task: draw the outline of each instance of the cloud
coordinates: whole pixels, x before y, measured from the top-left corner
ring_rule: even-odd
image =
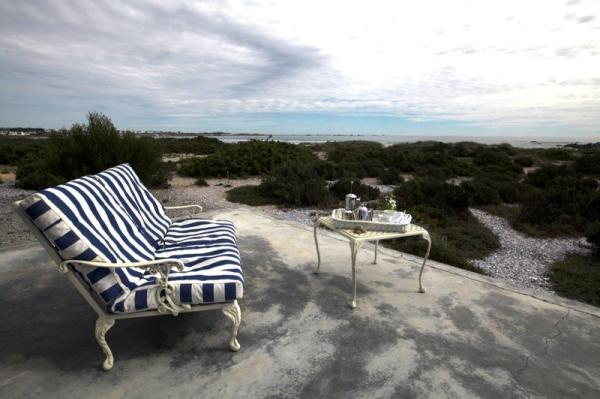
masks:
[[[483,129],[519,128],[526,132],[542,128],[557,131],[567,126],[582,132],[594,132],[600,121],[600,30],[595,29],[594,1],[508,1],[491,3],[474,1],[438,2],[430,0],[409,4],[383,0],[375,6],[360,2],[306,0],[302,2],[176,1],[38,1],[0,4],[0,117],[5,123],[61,126],[80,119],[89,108],[105,112],[121,126],[134,128],[181,127],[202,130],[207,117],[214,121],[232,114],[317,113],[332,115],[382,115],[421,121],[451,122]]]

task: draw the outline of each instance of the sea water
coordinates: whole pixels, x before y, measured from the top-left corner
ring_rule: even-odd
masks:
[[[385,145],[390,145],[400,143],[412,143],[420,141],[435,141],[447,143],[467,142],[475,142],[485,144],[498,144],[507,143],[515,147],[528,148],[542,148],[559,147],[571,143],[586,143],[600,141],[600,137],[595,140],[591,139],[577,140],[565,138],[539,137],[534,137],[530,138],[524,137],[476,136],[445,136],[441,135],[433,136],[405,135],[350,135],[334,134],[330,135],[320,134],[309,134],[299,135],[277,134],[273,135],[263,134],[245,134],[241,135],[231,134],[225,134],[223,135],[208,135],[229,143],[252,140],[269,140],[286,142],[295,144],[306,143],[319,143],[343,141],[372,141],[381,143]]]

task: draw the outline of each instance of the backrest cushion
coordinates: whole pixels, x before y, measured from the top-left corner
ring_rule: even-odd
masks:
[[[153,244],[155,248],[158,247],[165,235],[171,223],[171,219],[166,215],[163,207],[141,182],[135,171],[131,168],[129,164],[123,164],[106,170],[96,175],[123,208],[130,216],[134,222],[139,228]]]
[[[154,259],[154,247],[138,229],[136,225],[105,188],[96,178],[86,176],[58,186],[40,191],[21,201],[21,206],[37,227],[54,247],[62,259],[92,260],[102,262],[136,262]],[[143,276],[142,270],[133,268],[119,269],[99,268],[79,265],[72,270],[102,298],[109,309],[116,300],[127,295],[130,290],[136,286],[136,281]]]

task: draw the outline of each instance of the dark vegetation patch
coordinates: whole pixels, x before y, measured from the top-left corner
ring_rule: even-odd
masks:
[[[167,185],[167,176],[162,164],[160,148],[152,138],[140,138],[130,132],[119,132],[108,117],[91,111],[87,116],[87,124],[75,124],[70,128],[51,134],[47,140],[35,140],[30,144],[25,144],[12,148],[12,154],[22,154],[19,158],[14,160],[19,167],[17,173],[17,186],[29,189],[43,189],[84,175],[97,173],[109,167],[128,162],[147,185],[154,186]]]
[[[276,167],[268,174],[264,177],[259,189],[263,196],[276,199],[278,203],[296,206],[304,206],[302,205],[327,207],[333,205],[333,198],[327,187],[327,182],[320,174],[317,162],[288,161],[281,164]]]
[[[498,238],[488,229],[476,220],[468,210],[470,199],[467,190],[462,186],[456,186],[431,178],[417,178],[396,188],[394,192],[397,200],[399,210],[408,210],[413,216],[415,222],[427,228],[431,235],[433,244],[430,255],[431,259],[481,273],[481,269],[474,267],[468,260],[483,258],[499,248]],[[393,248],[406,252],[421,256],[426,252],[426,241],[416,238],[393,240],[389,245]]]
[[[269,142],[252,140],[224,146],[223,148],[207,157],[190,159],[183,161],[180,170],[183,175],[197,177],[221,177],[238,178],[265,174],[273,171],[275,167],[287,162],[314,162],[318,159],[311,151],[303,147],[281,142]]]
[[[192,138],[159,138],[155,140],[160,147],[162,152],[166,154],[190,154],[205,155],[214,153],[219,150],[223,149],[223,148],[228,145],[216,138],[200,136]]]
[[[259,186],[252,185],[240,186],[227,191],[226,194],[227,201],[244,204],[252,206],[260,206],[264,205],[277,204],[278,202],[276,198],[266,196],[262,191]]]
[[[600,306],[600,256],[568,255],[562,260],[551,265],[548,275],[552,284],[553,288],[559,295],[591,304],[596,306]]]

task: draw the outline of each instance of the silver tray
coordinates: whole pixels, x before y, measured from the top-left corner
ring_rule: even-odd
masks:
[[[332,210],[331,216],[334,227],[338,229],[355,229],[359,226],[368,231],[400,232],[401,233],[406,232],[408,224],[404,224],[390,223],[367,220],[354,220],[345,218],[348,214],[346,210],[342,208]],[[373,219],[377,218],[380,214],[390,213],[386,211],[373,210]]]

